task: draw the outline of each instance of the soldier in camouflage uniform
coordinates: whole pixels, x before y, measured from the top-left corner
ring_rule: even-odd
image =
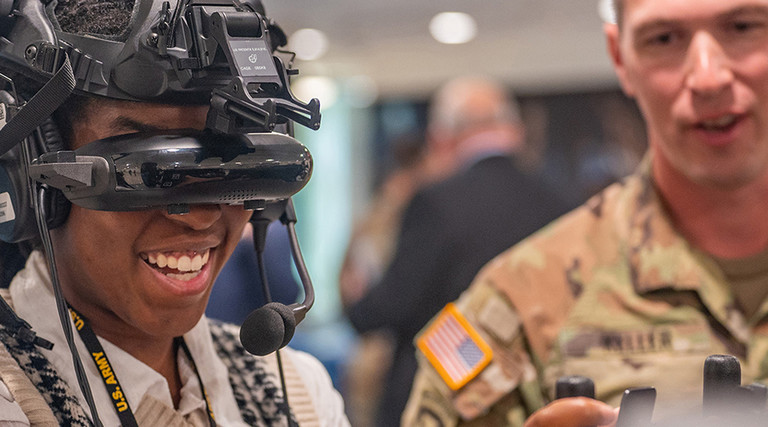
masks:
[[[615,421],[614,406],[618,406],[622,392],[628,387],[653,386],[659,393],[653,417],[662,419],[701,404],[702,368],[706,356],[717,353],[733,354],[742,361],[743,383],[766,380],[768,369],[768,198],[768,0],[618,0],[618,25],[606,24],[605,30],[612,58],[624,92],[637,99],[648,125],[649,153],[637,172],[495,259],[482,270],[467,293],[425,327],[417,341],[420,366],[403,420],[404,426],[532,426],[608,424]],[[566,399],[551,403],[555,381],[562,375],[583,375],[595,380],[597,400]],[[457,325],[460,345],[453,353],[462,353],[468,369],[451,370],[452,348],[439,338],[449,317]],[[467,358],[463,352],[468,341],[473,350]],[[443,345],[441,354],[432,343]]]

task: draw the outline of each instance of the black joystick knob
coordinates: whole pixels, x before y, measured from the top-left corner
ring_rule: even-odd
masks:
[[[741,381],[741,371],[739,362],[736,357],[728,355],[710,355],[705,361],[703,373],[703,413],[704,417],[722,414],[723,412],[733,407],[734,399],[741,395],[739,392]]]
[[[586,377],[573,375],[574,376],[565,376],[558,379],[556,383],[556,399],[572,397],[586,397],[594,399],[595,397],[595,389],[593,381],[589,378]]]

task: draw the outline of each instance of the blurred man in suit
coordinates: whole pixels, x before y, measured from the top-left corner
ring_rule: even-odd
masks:
[[[412,340],[421,327],[448,302],[457,298],[485,262],[567,210],[537,179],[520,172],[514,155],[524,148],[525,135],[517,104],[507,96],[506,89],[494,81],[477,77],[463,77],[448,83],[437,92],[431,105],[428,132],[429,144],[440,152],[450,152],[455,162],[455,174],[418,192],[406,208],[394,258],[380,283],[356,301],[343,294],[349,319],[359,332],[387,329],[395,336],[396,350],[379,411],[379,426],[398,426],[417,367]]]

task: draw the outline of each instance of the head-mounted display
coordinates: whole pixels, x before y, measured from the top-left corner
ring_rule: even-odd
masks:
[[[186,131],[173,134],[128,134],[92,142],[75,150],[44,154],[29,167],[30,178],[61,190],[70,201],[88,209],[111,211],[132,211],[167,205],[170,213],[186,213],[189,204],[244,204],[251,209],[263,209],[267,200],[281,200],[300,191],[310,178],[312,164],[310,152],[291,137],[277,133],[256,133],[241,135],[227,135],[206,131]]]
[[[0,64],[30,78],[52,83],[51,76],[66,71],[70,62],[77,92],[117,99],[170,103],[210,103],[205,133],[168,131],[163,135],[135,135],[108,142],[94,142],[76,151],[36,155],[28,170],[30,178],[62,190],[67,199],[86,208],[102,210],[130,210],[166,207],[180,214],[196,203],[232,203],[257,208],[271,200],[285,200],[303,187],[311,173],[311,157],[305,147],[291,137],[273,131],[290,129],[292,121],[316,130],[320,123],[319,102],[315,99],[306,104],[294,98],[289,89],[289,72],[273,51],[287,41],[277,25],[265,17],[259,1],[220,0],[136,1],[130,27],[124,40],[61,31],[52,8],[37,0],[16,0],[11,15],[0,18],[11,25],[0,28]],[[39,124],[27,119],[20,124],[29,128],[0,143],[6,149],[17,135],[28,134]],[[25,107],[15,108],[19,116],[33,105],[34,97]],[[134,167],[140,163],[144,169],[139,172]]]

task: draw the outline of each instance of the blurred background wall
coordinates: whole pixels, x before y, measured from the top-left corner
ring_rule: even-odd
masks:
[[[295,198],[299,220],[297,227],[302,248],[316,288],[316,304],[300,328],[292,345],[312,352],[327,365],[338,386],[357,339],[342,317],[338,295],[339,271],[352,229],[365,213],[375,190],[395,164],[394,147],[406,138],[417,142],[423,133],[429,96],[443,82],[458,75],[481,74],[499,79],[519,98],[529,140],[524,166],[543,173],[563,197],[575,205],[634,168],[645,150],[644,130],[634,103],[622,94],[610,66],[601,29],[605,2],[597,0],[487,0],[471,2],[454,0],[429,1],[419,0],[262,0],[270,17],[279,23],[291,41],[288,50],[298,53],[292,64],[301,71],[292,84],[298,99],[320,98],[323,116],[321,130],[314,132],[297,126],[296,137],[312,151],[316,167],[309,185]]]

